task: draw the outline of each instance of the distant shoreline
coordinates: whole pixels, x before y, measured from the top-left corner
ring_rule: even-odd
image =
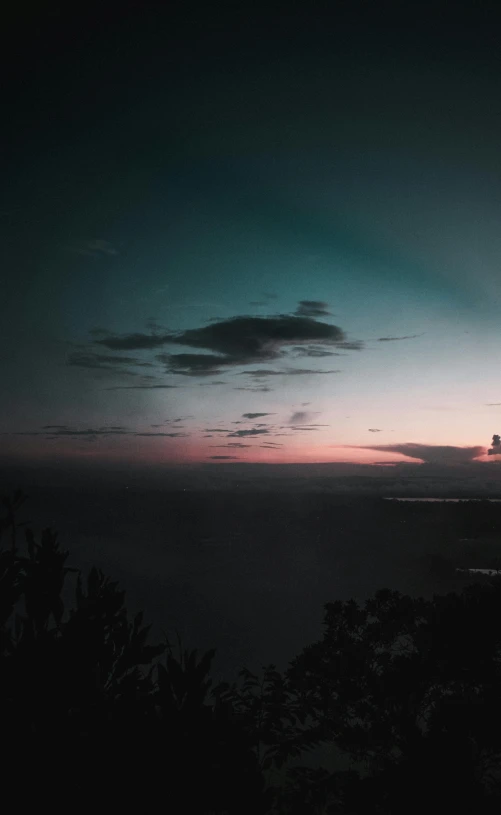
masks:
[[[478,502],[482,501],[497,502],[501,502],[501,498],[469,498],[465,497],[457,498],[451,498],[433,497],[429,498],[419,497],[391,497],[383,496],[383,500],[391,501],[422,502]]]

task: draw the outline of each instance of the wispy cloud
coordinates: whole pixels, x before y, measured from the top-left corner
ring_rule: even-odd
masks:
[[[121,335],[115,335],[110,333],[94,342],[111,350],[148,350],[160,348],[170,341],[176,335],[170,332],[162,333],[153,333],[147,334],[138,332]]]
[[[244,444],[246,443],[233,442],[229,442],[231,443],[216,445],[212,445],[213,447],[222,448],[250,448],[254,445]]]
[[[313,358],[322,358],[336,356],[342,356],[342,353],[328,350],[320,347],[310,346],[296,346],[291,349],[296,358],[306,357]]]
[[[104,389],[106,390],[142,390],[165,389],[174,389],[180,386],[175,385],[160,384],[154,385],[142,385],[120,386],[111,386]]]
[[[257,379],[262,378],[278,376],[299,376],[320,375],[324,375],[336,373],[340,373],[340,370],[327,370],[305,369],[290,369],[280,370],[258,369],[241,372],[237,375],[246,375]]]
[[[252,419],[273,415],[276,415],[272,413],[261,412],[257,412],[255,413],[245,413],[241,415],[245,418]]]
[[[132,365],[140,367],[154,367],[152,363],[141,360],[135,357],[100,354],[93,352],[71,352],[67,358],[67,365],[108,371],[112,370],[116,371],[123,368],[123,366]]]
[[[381,337],[376,340],[379,342],[388,342],[406,340],[416,338],[423,336],[425,332],[415,335],[409,335],[393,337],[389,336],[390,337]]]
[[[247,391],[256,393],[259,392],[271,392],[275,389],[273,389],[267,386],[260,386],[256,387],[237,387],[233,388],[233,390],[240,391]]]
[[[175,432],[138,432],[133,434],[136,436],[151,437],[169,437],[171,438],[186,437],[189,435],[185,433]]]
[[[229,433],[228,437],[245,437],[262,435],[270,433],[268,429],[264,429],[252,428],[254,429],[240,430],[234,431]]]
[[[70,250],[80,255],[92,257],[109,256],[115,256],[119,253],[109,241],[100,239],[94,239],[92,240],[86,240],[69,247]]]
[[[50,430],[50,435],[53,437],[63,437],[94,436],[125,435],[129,435],[130,431],[123,429],[101,428],[71,429],[73,428],[62,428]],[[12,435],[24,435],[26,436],[47,435],[47,430],[42,431],[18,431],[13,433]]]
[[[128,429],[123,426],[117,426],[113,425],[95,428],[85,428],[81,429],[63,425],[44,425],[41,430],[27,431],[17,431],[8,435],[33,436],[44,436],[51,439],[63,437],[70,438],[77,438],[81,437],[95,440],[100,437],[116,436],[153,437],[185,437],[189,434],[178,432],[163,432],[139,431]]]
[[[327,303],[323,301],[307,300],[301,300],[295,313],[297,316],[316,317],[330,316],[329,307]]]
[[[289,424],[296,425],[305,423],[309,423],[314,416],[314,414],[310,412],[304,411],[297,411],[292,414],[289,420]]]

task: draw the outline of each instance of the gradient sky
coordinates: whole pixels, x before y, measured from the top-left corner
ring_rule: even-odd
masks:
[[[486,453],[493,435],[501,431],[500,325],[501,293],[501,80],[496,21],[479,3],[472,18],[416,13],[413,23],[381,4],[308,4],[309,12],[266,13],[215,4],[195,15],[187,2],[160,10],[146,3],[125,3],[120,17],[105,8],[77,13],[69,8],[11,19],[4,33],[7,58],[0,213],[2,285],[1,422],[3,455],[23,460],[86,459],[167,463],[225,461],[296,462],[497,461]]]

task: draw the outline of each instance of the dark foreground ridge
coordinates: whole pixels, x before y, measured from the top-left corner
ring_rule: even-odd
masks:
[[[2,790],[4,806],[12,800],[18,810],[26,806],[124,808],[161,808],[169,812],[190,812],[211,815],[387,814],[435,810],[485,813],[501,811],[501,583],[495,579],[426,601],[383,589],[362,605],[350,600],[325,604],[323,638],[306,647],[282,674],[270,665],[257,676],[244,668],[234,682],[213,686],[210,676],[213,650],[201,656],[180,647],[176,657],[169,642],[152,644],[141,614],[130,618],[119,586],[94,567],[85,577],[67,564],[68,554],[60,549],[56,533],[46,528],[38,539],[16,521],[25,497],[19,492],[2,500],[0,568],[0,711],[5,761]],[[329,751],[343,750],[353,767],[342,772],[315,761],[315,750],[328,759]],[[74,606],[65,608],[62,589],[70,583],[73,589]]]

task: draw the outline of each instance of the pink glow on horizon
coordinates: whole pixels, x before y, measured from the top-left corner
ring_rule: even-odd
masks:
[[[267,440],[274,438],[270,435],[251,440],[243,438],[242,442],[252,446],[241,448],[226,447],[224,439],[203,439],[195,437],[177,438],[160,437],[140,438],[129,436],[104,437],[90,443],[68,438],[55,439],[49,442],[40,438],[16,438],[15,443],[4,446],[3,454],[24,461],[92,461],[128,465],[187,464],[224,463],[301,464],[324,463],[339,463],[373,465],[391,465],[405,462],[419,466],[422,460],[401,454],[349,445],[321,444],[317,436],[314,444],[308,439],[293,438],[281,447],[266,447]],[[484,452],[473,461],[481,463],[500,463],[501,456],[487,456],[487,447],[483,447]],[[229,456],[219,459],[214,456]]]

